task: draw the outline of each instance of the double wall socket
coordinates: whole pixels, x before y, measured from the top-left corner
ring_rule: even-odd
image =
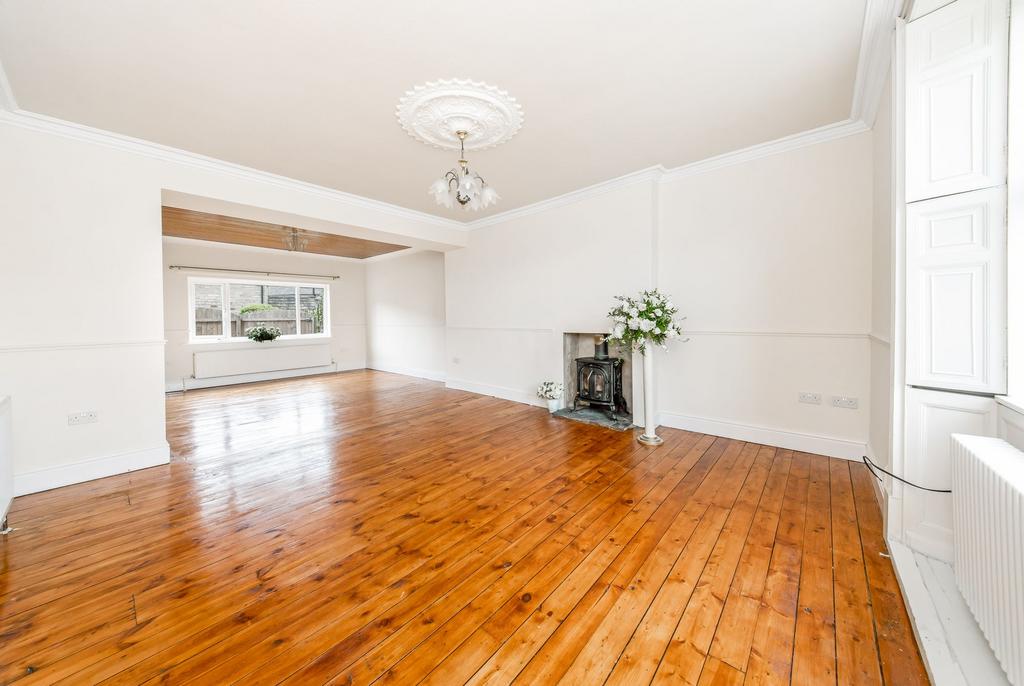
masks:
[[[833,407],[847,409],[858,409],[858,399],[854,397],[842,396],[833,396],[831,399],[831,403]]]
[[[98,415],[97,411],[87,411],[68,415],[68,425],[72,426],[77,425],[98,422]]]
[[[831,407],[846,409],[858,409],[858,398],[846,396],[831,396],[830,401]],[[808,392],[800,392],[797,400],[801,403],[818,405],[822,404],[822,396],[820,393]]]

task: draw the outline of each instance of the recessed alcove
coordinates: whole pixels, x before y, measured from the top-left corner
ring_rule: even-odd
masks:
[[[578,391],[577,384],[576,359],[594,357],[598,341],[608,333],[602,332],[564,332],[563,337],[563,362],[562,366],[565,390],[565,409],[571,411]],[[618,413],[622,421],[613,422],[609,419],[603,419],[604,413],[597,409],[579,416],[572,416],[567,412],[561,412],[560,416],[603,425],[621,430],[632,425],[634,412],[633,397],[633,368],[632,351],[628,349],[619,349],[610,343],[608,352],[610,357],[622,359],[622,394],[629,409],[628,414]],[[586,408],[586,403],[580,402],[578,408]]]

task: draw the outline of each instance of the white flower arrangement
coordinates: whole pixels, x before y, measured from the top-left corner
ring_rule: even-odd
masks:
[[[561,398],[564,392],[564,386],[562,383],[553,381],[545,381],[540,384],[537,390],[538,397],[547,400],[557,400]]]
[[[247,338],[256,342],[272,341],[282,335],[282,331],[277,327],[255,326],[245,330]]]
[[[642,353],[646,350],[648,340],[667,349],[666,340],[682,337],[682,326],[672,318],[678,311],[672,301],[656,289],[643,291],[635,298],[619,295],[614,298],[619,302],[608,312],[613,324],[612,333],[605,338],[621,347],[629,347]]]

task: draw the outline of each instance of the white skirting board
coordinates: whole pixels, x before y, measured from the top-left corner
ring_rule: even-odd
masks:
[[[888,544],[893,564],[930,679],[937,686],[1010,686],[1008,681],[965,602],[958,592],[952,568],[949,564],[923,555],[898,542],[889,540]]]
[[[792,432],[716,419],[691,416],[666,412],[659,413],[660,424],[669,427],[756,443],[804,452],[841,458],[860,462],[868,449],[865,443],[810,434]]]
[[[532,393],[522,390],[473,382],[460,379],[454,379],[448,378],[445,387],[499,398],[536,406],[547,407],[546,401],[537,397]]]
[[[439,371],[394,366],[374,363],[369,363],[366,368],[373,370],[426,379],[436,381],[444,382],[446,378],[445,372]]]
[[[159,446],[92,459],[81,462],[14,475],[14,492],[16,496],[48,490],[59,487],[169,463],[170,451],[167,442]]]
[[[336,363],[320,367],[266,372],[203,379],[187,378],[181,380],[165,382],[165,392],[178,392],[184,390],[197,389],[240,384],[305,376],[330,373],[341,371],[347,371],[351,369],[338,369]],[[354,367],[353,369],[359,369],[363,367]]]

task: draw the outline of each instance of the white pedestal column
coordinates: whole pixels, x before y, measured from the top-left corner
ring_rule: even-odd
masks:
[[[657,427],[654,394],[654,346],[649,342],[643,354],[643,384],[645,428],[643,434],[638,437],[639,442],[649,445],[658,445],[664,442],[656,433]]]

